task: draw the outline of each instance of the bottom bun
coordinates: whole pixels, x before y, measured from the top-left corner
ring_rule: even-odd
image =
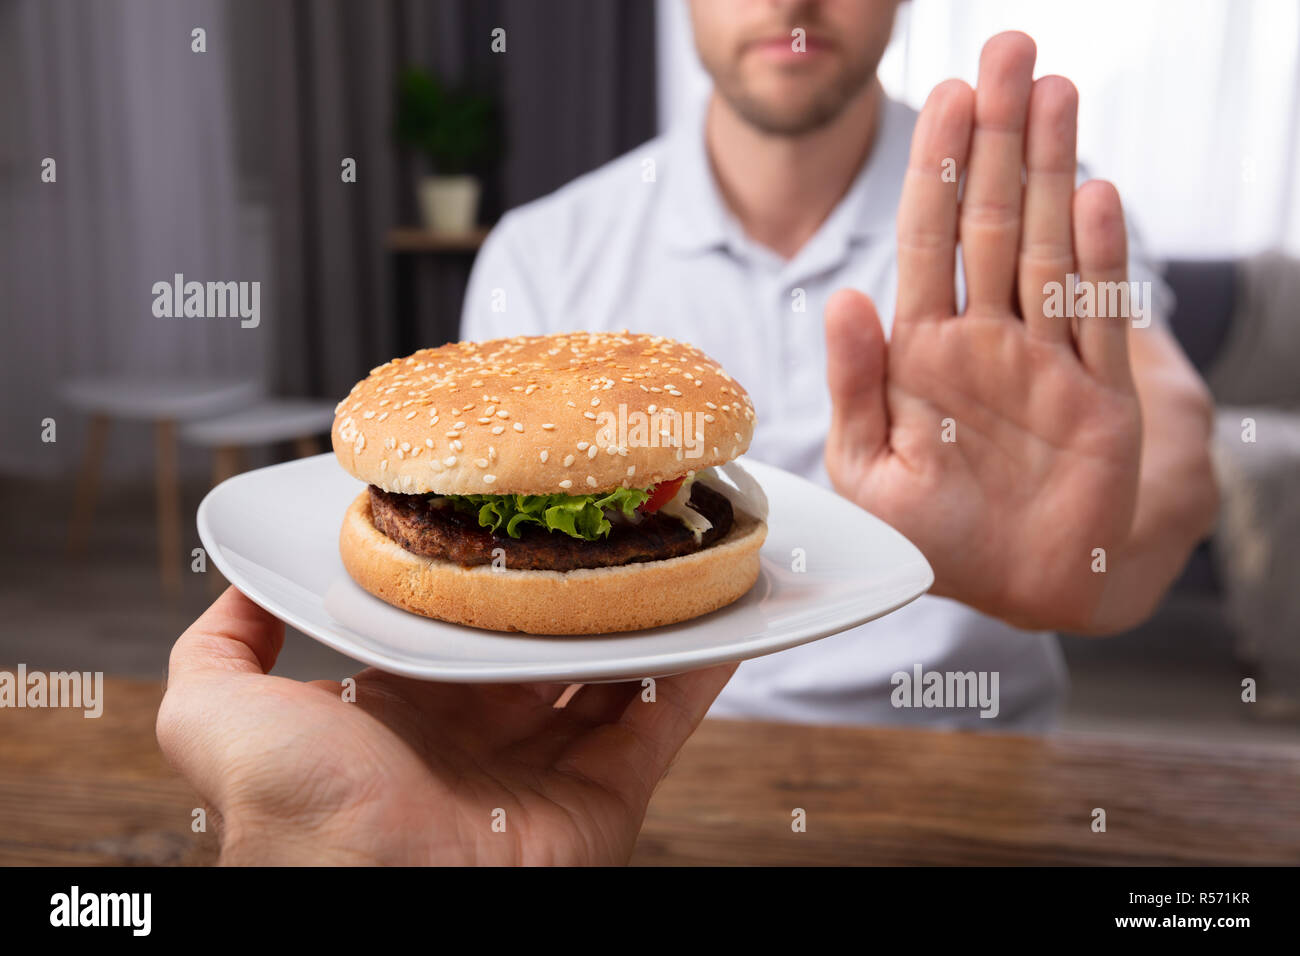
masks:
[[[759,575],[759,550],[766,536],[766,523],[737,510],[732,530],[718,542],[703,550],[670,559],[611,567],[566,571],[493,569],[492,565],[464,566],[411,553],[380,532],[373,524],[368,491],[363,491],[347,510],[340,536],[340,550],[345,569],[362,588],[390,604],[428,617],[491,630],[558,635],[598,634],[656,627],[697,617],[733,603],[751,589]]]

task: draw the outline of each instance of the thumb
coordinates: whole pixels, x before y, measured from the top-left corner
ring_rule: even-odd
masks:
[[[255,604],[233,587],[229,587],[217,600],[177,641],[171,653],[168,670],[169,682],[204,671],[267,673],[273,666],[284,643],[284,624],[272,615]]]
[[[885,395],[886,343],[876,307],[869,297],[853,289],[840,289],[830,297],[825,314],[828,386],[832,403],[832,417],[827,448],[828,459],[842,460],[846,455],[858,460],[871,460],[886,444],[890,430]]]

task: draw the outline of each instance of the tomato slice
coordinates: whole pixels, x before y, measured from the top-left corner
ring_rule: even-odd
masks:
[[[640,506],[639,510],[647,514],[654,513],[671,500],[676,494],[684,480],[684,476],[672,480],[658,483],[651,489],[650,496],[644,504]]]

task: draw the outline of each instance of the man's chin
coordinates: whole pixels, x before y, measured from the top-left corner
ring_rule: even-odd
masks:
[[[728,100],[733,110],[749,125],[768,135],[794,137],[810,134],[832,123],[843,111],[845,102],[806,102],[797,104],[777,103],[757,98],[742,97]]]

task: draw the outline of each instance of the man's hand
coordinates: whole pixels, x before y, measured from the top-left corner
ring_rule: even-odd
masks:
[[[875,306],[860,293],[842,290],[828,304],[826,321],[833,417],[825,456],[837,491],[896,526],[920,547],[936,570],[935,592],[1022,627],[1094,630],[1106,601],[1109,574],[1125,574],[1115,559],[1128,546],[1138,495],[1143,422],[1130,365],[1127,317],[1047,317],[1043,285],[1076,274],[1083,283],[1126,280],[1126,235],[1120,199],[1111,184],[1095,181],[1075,189],[1076,90],[1064,77],[1031,78],[1036,48],[1024,34],[1007,33],[990,40],[982,52],[977,90],[952,80],[934,89],[918,121],[898,216],[899,288],[891,341],[886,345]],[[960,242],[968,299],[960,315],[954,289],[955,256]],[[953,168],[967,178],[959,205],[958,184],[943,172]],[[1098,548],[1108,558],[1107,573],[1093,572]]]
[[[157,732],[164,754],[214,809],[223,836],[223,863],[624,864],[631,854],[650,796],[677,753],[735,669],[731,664],[657,681],[655,703],[641,702],[641,683],[584,685],[562,710],[552,706],[564,689],[561,685],[454,685],[416,681],[369,669],[356,675],[355,703],[346,702],[338,682],[301,683],[268,675],[283,643],[284,625],[231,587],[178,641],[171,656],[167,691],[158,715]]]

